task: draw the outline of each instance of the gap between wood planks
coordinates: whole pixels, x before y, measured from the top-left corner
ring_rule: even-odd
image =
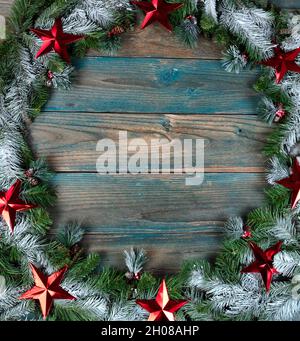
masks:
[[[191,175],[192,178],[193,176],[192,172],[201,173],[203,169],[193,168],[194,169],[189,169],[181,173],[177,173],[173,171],[167,172],[167,170],[163,173],[154,173],[150,171],[146,172],[142,172],[135,174],[129,172],[125,173],[117,171],[117,172],[112,174],[110,173],[106,174],[98,173],[96,170],[94,171],[66,170],[58,170],[60,171],[55,170],[56,175],[57,174],[98,174],[102,176],[111,176],[115,175],[120,176],[124,175],[125,176],[129,175],[136,176],[142,175],[157,176],[161,177],[164,176],[173,176],[171,175],[182,176]],[[207,168],[209,169],[204,168],[204,173],[205,174],[231,174],[229,173],[236,174],[242,174],[246,173],[257,174],[267,173],[266,169],[257,167],[236,169],[236,167],[230,168],[214,167],[216,168]]]

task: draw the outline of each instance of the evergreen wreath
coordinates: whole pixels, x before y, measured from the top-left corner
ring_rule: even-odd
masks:
[[[56,47],[58,53],[48,53],[53,47],[46,46],[40,58],[35,58],[44,41],[39,40],[38,31],[49,31],[56,21],[66,34],[81,36],[71,47],[73,56],[83,56],[91,48],[112,53],[120,45],[123,32],[133,29],[141,3],[125,0],[16,0],[11,12],[8,37],[0,46],[0,205],[2,217],[0,224],[0,320],[42,320],[42,315],[49,320],[145,320],[150,315],[143,308],[144,301],[155,298],[160,280],[142,269],[146,261],[145,251],[132,249],[124,252],[127,274],[111,268],[99,269],[99,256],[95,254],[86,255],[80,244],[84,232],[79,226],[71,225],[61,228],[52,240],[47,235],[52,223],[46,208],[55,203],[55,194],[50,185],[51,174],[44,160],[36,160],[27,142],[27,125],[37,116],[48,99],[51,88],[68,88],[73,67],[65,61],[67,50]],[[300,22],[299,16],[284,12],[270,5],[264,0],[251,1],[231,0],[168,0],[166,4],[182,3],[168,17],[176,35],[188,47],[195,46],[200,34],[210,37],[226,48],[224,66],[228,71],[237,73],[248,67],[261,67],[262,73],[254,87],[263,96],[260,109],[261,117],[275,127],[265,149],[265,154],[271,160],[267,179],[271,186],[266,191],[267,205],[250,212],[246,220],[232,218],[224,225],[227,235],[222,249],[213,266],[203,261],[186,263],[179,274],[166,277],[166,283],[170,297],[181,302],[181,308],[176,315],[176,320],[300,320],[300,301],[297,297],[300,264],[299,215],[300,168],[296,157],[299,153],[298,143],[300,138],[300,76],[299,72]],[[42,311],[32,298],[37,298],[42,285],[56,293],[54,305],[48,305],[40,299]],[[166,291],[164,281],[159,290]]]

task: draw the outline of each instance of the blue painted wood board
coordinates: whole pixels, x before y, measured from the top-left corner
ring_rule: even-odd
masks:
[[[206,114],[217,113],[234,114],[232,113],[255,114],[258,98],[252,87],[258,75],[258,71],[246,71],[238,75],[229,74],[222,68],[221,61],[186,59],[128,58],[92,57],[79,60],[74,64],[78,72],[72,91],[55,91],[51,99],[45,107],[45,111],[99,112],[136,113]]]
[[[116,255],[120,255],[122,249],[132,246],[145,247],[150,253],[155,255],[152,266],[159,262],[161,266],[169,271],[173,271],[179,267],[182,260],[192,256],[202,258],[212,257],[221,245],[222,233],[222,222],[226,217],[244,214],[263,201],[263,187],[265,182],[263,174],[230,174],[206,174],[203,186],[185,186],[185,175],[102,175],[83,173],[62,173],[55,176],[53,182],[58,191],[58,205],[53,210],[56,226],[71,220],[80,220],[86,228],[86,245],[91,252],[96,250],[102,254],[108,254],[110,262],[114,262],[112,258]]]
[[[300,8],[300,1],[298,0],[270,0],[270,4],[271,3],[279,7],[289,9],[295,9]]]
[[[101,153],[96,151],[97,142],[101,139],[110,139],[116,142],[119,151],[119,131],[127,131],[129,141],[136,138],[142,138],[150,147],[151,141],[159,138],[168,141],[175,139],[179,139],[183,145],[185,139],[203,139],[205,143],[205,172],[264,172],[266,166],[265,159],[261,153],[271,129],[253,115],[191,115],[135,114],[59,112],[45,112],[35,120],[31,129],[32,141],[37,154],[47,158],[56,171],[63,172],[96,172],[96,162]],[[142,157],[151,169],[149,152],[144,152]],[[189,154],[196,158],[196,152],[195,147]],[[165,170],[169,166],[162,165]]]

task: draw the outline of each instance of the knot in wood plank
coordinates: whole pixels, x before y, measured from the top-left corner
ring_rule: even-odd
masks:
[[[165,117],[161,119],[161,124],[164,129],[166,132],[170,132],[170,131],[172,127],[171,121],[167,118]]]
[[[169,85],[175,82],[179,79],[179,69],[175,68],[171,68],[171,69],[164,70],[161,72],[160,73],[159,79],[162,84],[165,85]]]

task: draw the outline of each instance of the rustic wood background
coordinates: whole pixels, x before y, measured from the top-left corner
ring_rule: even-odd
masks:
[[[138,28],[133,32],[125,35],[122,48],[115,57],[105,57],[91,50],[86,58],[74,61],[77,70],[72,91],[55,91],[41,116],[32,125],[32,143],[38,156],[46,157],[56,174],[54,181],[58,192],[58,202],[52,213],[56,225],[72,220],[80,220],[86,228],[85,244],[88,249],[100,253],[104,264],[121,265],[122,249],[132,246],[144,247],[148,251],[151,261],[148,267],[156,271],[175,272],[184,260],[194,258],[214,259],[223,239],[222,226],[228,216],[244,214],[263,203],[265,182],[265,161],[260,153],[270,129],[256,118],[257,94],[251,89],[258,72],[249,70],[239,75],[227,74],[221,67],[222,50],[210,41],[201,37],[198,48],[191,50],[185,48],[169,33],[154,25],[142,31]],[[190,187],[185,185],[185,175],[97,175],[96,170],[96,161],[99,155],[96,151],[96,145],[99,139],[110,138],[118,141],[118,130],[127,130],[129,138],[142,138],[148,141],[153,138],[205,138],[205,181],[203,185]],[[299,7],[299,0],[272,0],[286,8]],[[12,0],[0,0],[0,14],[7,17]]]

